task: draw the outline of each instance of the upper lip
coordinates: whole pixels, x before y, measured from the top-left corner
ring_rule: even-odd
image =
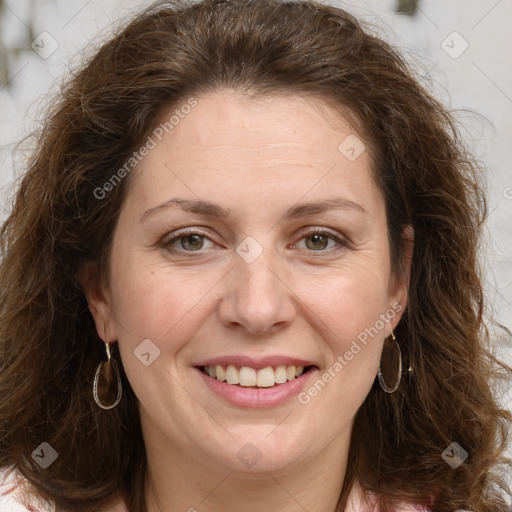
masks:
[[[313,362],[288,356],[279,355],[267,356],[258,358],[249,356],[236,355],[231,355],[227,356],[221,356],[201,361],[194,365],[198,367],[205,366],[214,366],[218,365],[222,366],[249,367],[256,369],[260,369],[268,367],[287,366],[316,366]]]

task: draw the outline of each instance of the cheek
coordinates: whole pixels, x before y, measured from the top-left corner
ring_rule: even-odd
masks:
[[[344,422],[355,413],[368,393],[373,383],[379,366],[382,343],[386,334],[386,320],[390,320],[397,313],[388,305],[386,262],[381,260],[378,266],[351,266],[331,275],[329,279],[308,280],[308,286],[304,286],[302,292],[316,319],[316,330],[321,331],[322,341],[328,349],[323,368],[313,388],[307,389],[303,398],[303,403],[315,402],[312,407],[318,407],[318,414],[323,404],[327,403],[344,405],[332,413],[337,419],[337,425]],[[383,272],[375,272],[372,268],[380,268]],[[317,401],[316,396],[323,397]]]
[[[199,275],[184,269],[171,269],[168,264],[147,264],[142,257],[126,260],[117,266],[117,272],[113,272],[112,286],[114,301],[114,316],[118,327],[117,331],[121,344],[133,351],[145,339],[149,339],[159,347],[163,355],[176,353],[197,328],[197,322],[205,313],[205,308],[210,300],[215,284],[221,276],[218,271],[212,272],[203,272]]]
[[[343,350],[362,332],[374,325],[386,311],[390,307],[388,303],[388,280],[385,272],[379,275],[372,270],[353,265],[331,273],[320,278],[303,280],[298,293],[303,300],[315,313],[324,328],[326,339],[329,339],[334,349]],[[379,321],[377,330],[382,330],[382,338],[385,331]],[[386,269],[385,262],[379,262],[380,268]]]
[[[128,267],[124,267],[125,272],[119,274],[119,278],[113,287],[114,292],[119,351],[125,371],[135,393],[143,406],[153,411],[161,407],[161,390],[166,389],[175,401],[186,403],[188,398],[184,392],[183,387],[177,384],[179,354],[194,336],[209,313],[206,309],[210,303],[207,298],[218,279],[208,276],[192,276],[182,272],[171,272],[137,266],[137,273],[130,272]]]

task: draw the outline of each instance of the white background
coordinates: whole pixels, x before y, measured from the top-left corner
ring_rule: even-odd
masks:
[[[394,13],[395,0],[328,2],[343,7],[378,27],[381,36],[402,48],[410,61],[414,62],[427,87],[446,104],[461,110],[459,116],[468,145],[488,168],[489,221],[484,259],[487,295],[494,320],[512,329],[512,96],[512,29],[512,0],[421,0],[418,13],[412,18]],[[22,153],[17,156],[17,164],[13,165],[12,154],[14,144],[33,129],[45,95],[59,91],[59,78],[80,61],[83,52],[90,52],[111,29],[112,24],[124,20],[137,10],[151,3],[143,0],[6,0],[0,28],[0,45],[10,52],[8,86],[0,86],[0,220],[7,214],[14,177],[23,169]],[[41,47],[40,33],[47,31],[59,47],[47,58],[43,59],[32,49],[28,26],[33,26],[33,35]],[[512,338],[497,330],[492,336],[503,345],[502,356],[512,363]],[[512,408],[512,390],[502,398],[508,408]],[[46,50],[52,41],[46,36]],[[461,55],[457,55],[467,44],[467,48]]]

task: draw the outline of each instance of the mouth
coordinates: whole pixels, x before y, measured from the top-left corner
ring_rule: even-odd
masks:
[[[217,364],[215,365],[207,365],[195,366],[201,371],[210,378],[238,388],[251,388],[255,389],[266,388],[275,388],[297,379],[303,375],[318,368],[314,365],[300,366],[290,365],[267,366],[259,369],[248,366],[242,366]]]
[[[210,393],[219,398],[225,403],[238,408],[252,409],[277,407],[290,403],[315,376],[321,370],[312,360],[302,359],[281,354],[260,356],[238,355],[233,354],[220,356],[195,362],[194,368],[205,387],[206,393]]]

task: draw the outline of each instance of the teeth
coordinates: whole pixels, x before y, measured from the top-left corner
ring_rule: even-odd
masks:
[[[222,366],[218,365],[215,367],[216,371],[216,378],[221,381],[225,381],[226,379],[226,374]]]
[[[257,379],[256,371],[252,368],[246,367],[242,367],[239,372],[240,385],[246,387],[255,386]]]
[[[203,372],[213,378],[234,385],[239,385],[245,387],[258,387],[265,388],[272,387],[277,384],[282,384],[288,381],[293,380],[303,374],[304,370],[304,366],[286,366],[282,365],[275,368],[269,367],[257,370],[250,367],[242,367],[238,368],[231,364],[225,368],[219,364],[215,366],[207,366],[203,367]]]
[[[275,385],[275,373],[272,367],[265,367],[267,368],[260,369],[257,373],[257,378],[256,385],[259,387],[271,387]]]
[[[227,368],[225,376],[226,378],[226,382],[229,384],[239,384],[239,373],[235,367],[231,365],[227,367]]]
[[[275,383],[283,383],[287,382],[287,375],[286,366],[282,365],[283,366],[278,366],[275,371]]]

